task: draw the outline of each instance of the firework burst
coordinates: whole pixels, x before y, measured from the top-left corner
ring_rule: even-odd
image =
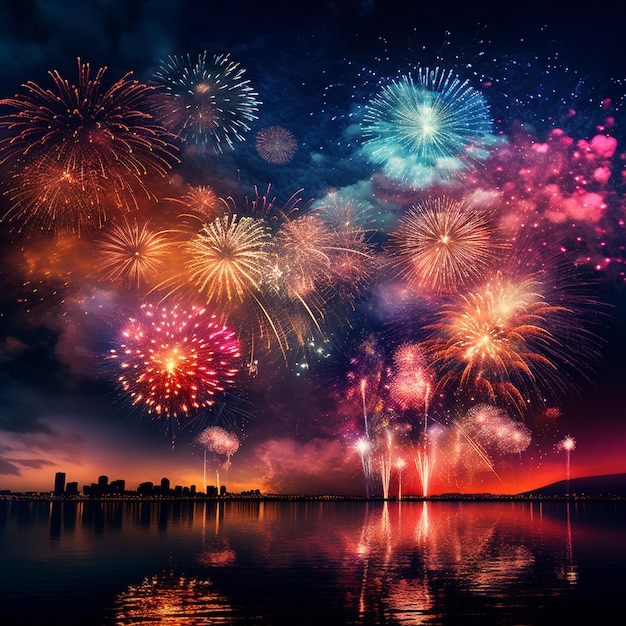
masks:
[[[214,219],[220,215],[223,211],[223,205],[215,191],[212,187],[204,185],[191,187],[182,197],[181,201],[191,212],[196,218],[201,220],[205,223]]]
[[[383,166],[384,173],[391,178],[401,180],[414,187],[423,187],[436,178],[447,178],[460,175],[486,156],[489,145],[493,143],[492,124],[487,104],[483,96],[469,85],[468,81],[461,82],[452,72],[439,69],[419,68],[416,80],[411,76],[405,76],[385,86],[365,108],[362,125],[364,155],[372,162]]]
[[[121,373],[117,379],[122,388],[130,397],[133,405],[142,405],[150,414],[177,422],[181,416],[186,416],[204,407],[211,407],[228,386],[232,385],[238,372],[240,354],[239,345],[232,331],[204,308],[196,307],[186,310],[177,307],[167,308],[143,304],[138,316],[130,319],[121,332],[119,347],[110,351],[110,357],[120,364]]]
[[[475,441],[485,448],[492,448],[503,454],[514,454],[519,453],[527,449],[531,442],[531,432],[526,425],[511,418],[504,410],[491,405],[479,404],[469,409],[461,422],[464,431]]]
[[[433,197],[412,208],[402,216],[396,229],[390,233],[388,245],[389,264],[393,270],[411,286],[418,289],[423,288],[440,292],[451,291],[464,287],[476,281],[497,262],[505,245],[498,239],[494,223],[494,214],[473,209],[465,203],[444,197]]]
[[[398,347],[393,354],[394,372],[391,377],[389,388],[390,396],[400,410],[419,409],[427,406],[432,385],[431,376],[428,370],[424,353],[419,344],[405,343]]]
[[[211,303],[228,308],[246,301],[251,294],[258,291],[264,275],[269,265],[273,265],[273,257],[269,248],[270,236],[267,228],[261,221],[248,217],[226,216],[204,225],[196,237],[187,243],[186,250],[189,258],[187,269],[189,280],[205,298],[207,303]]]
[[[546,283],[547,273],[518,268],[498,270],[480,286],[469,292],[457,294],[451,301],[446,303],[440,315],[440,321],[430,327],[431,337],[426,343],[433,365],[438,368],[442,388],[450,385],[457,391],[468,391],[471,398],[474,392],[488,401],[503,400],[522,413],[533,399],[543,401],[544,392],[566,392],[570,380],[564,372],[565,367],[573,367],[575,342],[571,341],[566,346],[561,342],[580,325],[576,312],[558,302],[555,286]]]
[[[240,446],[239,438],[234,434],[219,426],[211,426],[204,429],[195,439],[196,443],[202,446],[207,450],[226,456],[224,467],[228,467],[232,456],[236,453]]]
[[[45,223],[50,230],[58,225],[78,230],[88,222],[99,227],[102,220],[102,208],[109,195],[124,207],[135,207],[137,192],[155,198],[145,181],[148,175],[165,176],[175,161],[176,148],[172,142],[174,136],[163,128],[150,112],[154,88],[132,79],[129,72],[107,89],[101,88],[106,68],[100,68],[93,77],[89,64],[78,59],[78,81],[74,85],[55,71],[49,72],[54,88],[49,90],[32,82],[25,83],[26,94],[0,100],[0,105],[11,107],[13,111],[0,117],[0,127],[9,130],[8,135],[0,141],[0,158],[12,177],[8,194],[14,203],[7,215],[12,219],[21,219],[28,223]]]
[[[271,164],[284,164],[291,161],[297,150],[298,144],[292,132],[280,126],[270,126],[257,132],[255,140],[255,144],[257,152],[261,158]]]
[[[114,223],[98,243],[99,253],[97,267],[99,273],[110,281],[125,288],[138,288],[147,281],[157,275],[158,271],[163,269],[170,252],[171,243],[165,232],[159,232],[151,230],[148,222],[140,223],[137,219],[131,220],[125,218],[120,222]]]
[[[229,54],[217,54],[210,56],[206,50],[193,59],[190,54],[169,56],[154,76],[155,83],[165,87],[166,97],[163,102],[163,122],[189,144],[199,147],[210,145],[216,153],[221,153],[226,149],[235,149],[235,143],[243,141],[250,128],[248,123],[256,119],[259,105],[258,95],[245,77],[245,69],[231,59]]]

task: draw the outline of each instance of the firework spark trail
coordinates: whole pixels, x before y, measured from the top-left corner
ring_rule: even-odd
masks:
[[[369,439],[365,438],[362,438],[358,440],[356,447],[359,452],[362,465],[365,483],[366,495],[369,498],[370,493],[369,482],[371,472],[370,465],[370,457],[371,445]]]
[[[387,429],[386,434],[386,445],[384,450],[381,455],[379,463],[380,463],[380,471],[382,486],[383,499],[387,500],[389,496],[389,489],[392,464],[392,443],[391,434]]]
[[[203,407],[212,407],[215,403],[216,397],[224,392],[227,386],[232,385],[238,372],[240,355],[239,346],[232,331],[204,308],[196,307],[186,310],[175,306],[169,308],[143,304],[137,317],[131,318],[121,333],[119,348],[110,350],[110,358],[118,362],[121,370],[118,380],[124,391],[128,393],[133,405],[143,405],[148,413],[171,420],[176,425],[180,417],[185,416]]]
[[[576,440],[570,436],[565,436],[557,445],[557,450],[565,452],[566,458],[566,479],[569,483],[570,477],[570,461],[571,453],[576,447]]]
[[[365,438],[369,440],[369,430],[367,413],[366,406],[366,392],[367,382],[364,377],[360,382],[360,390],[362,402],[363,415],[364,425]]]
[[[402,500],[402,473],[406,466],[406,461],[402,458],[398,458],[396,462],[396,467],[398,474],[398,501]]]
[[[504,483],[495,469],[493,461],[489,455],[481,445],[468,434],[461,423],[457,420],[453,420],[452,423],[457,431],[461,434],[477,455],[484,463],[487,467],[498,479],[503,485]]]
[[[426,443],[423,450],[418,450],[414,462],[421,481],[422,489],[422,495],[425,499],[429,494],[429,487],[431,475],[433,467],[433,460],[427,449]]]

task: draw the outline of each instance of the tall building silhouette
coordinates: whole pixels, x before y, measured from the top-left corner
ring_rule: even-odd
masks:
[[[55,474],[54,489],[54,495],[59,496],[63,495],[65,490],[65,486],[66,472],[58,472]]]

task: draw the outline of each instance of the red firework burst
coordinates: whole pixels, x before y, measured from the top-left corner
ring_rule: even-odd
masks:
[[[134,405],[143,404],[149,413],[174,419],[215,403],[216,397],[232,384],[238,371],[240,352],[239,345],[233,332],[205,308],[193,307],[189,310],[183,310],[177,307],[167,308],[144,304],[141,308],[140,315],[130,320],[121,333],[120,348],[111,350],[111,357],[117,360],[123,373],[117,378],[124,391],[128,393]]]
[[[101,68],[93,75],[89,65],[78,60],[78,80],[72,84],[56,71],[49,72],[54,87],[47,89],[31,81],[23,85],[27,93],[0,100],[0,104],[12,108],[11,112],[0,116],[0,127],[9,131],[0,141],[0,162],[7,167],[11,182],[8,193],[13,205],[8,214],[11,219],[17,218],[45,230],[64,228],[77,230],[86,225],[99,226],[104,218],[104,205],[111,204],[129,208],[136,207],[136,195],[154,196],[146,182],[147,175],[165,176],[176,159],[175,135],[163,128],[151,112],[155,88],[132,79],[129,72],[107,89],[102,86],[106,68]]]

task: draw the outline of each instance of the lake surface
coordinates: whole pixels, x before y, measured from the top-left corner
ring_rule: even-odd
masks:
[[[0,593],[2,626],[59,624],[87,626],[141,624],[202,625],[207,624],[252,624],[262,626],[420,624],[502,624],[519,625],[613,623],[624,607],[626,575],[626,502],[461,502],[191,501],[161,502],[42,502],[0,501]]]

